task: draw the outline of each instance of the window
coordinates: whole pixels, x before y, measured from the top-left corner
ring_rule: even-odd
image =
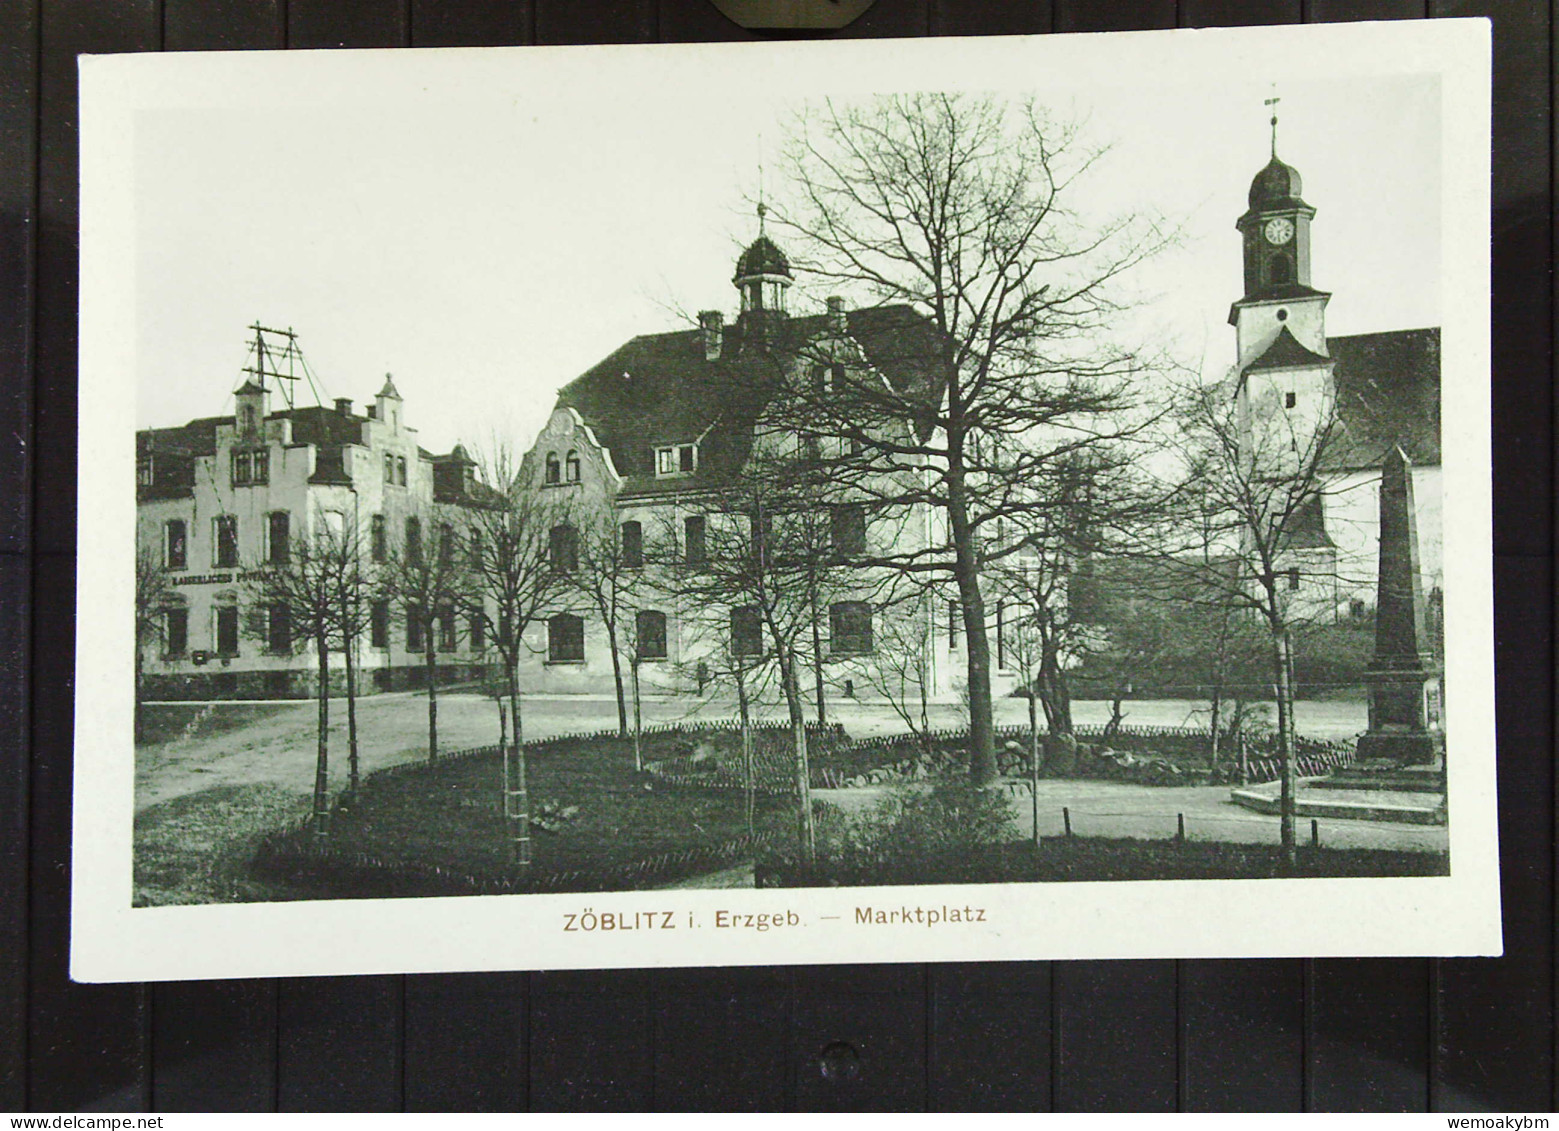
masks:
[[[570,614],[557,614],[548,621],[548,660],[555,663],[584,661],[584,632],[583,621],[580,617]]]
[[[485,622],[483,616],[479,614],[474,614],[469,617],[468,630],[471,650],[475,652],[484,651],[486,646],[485,635]]]
[[[500,613],[498,625],[498,640],[501,648],[510,648],[514,642],[512,618],[508,612]]]
[[[567,454],[565,462],[566,481],[573,484],[581,481],[581,463],[577,451],[571,450]]]
[[[1296,568],[1292,568],[1286,571],[1287,587],[1290,591],[1296,591],[1300,589],[1300,581],[1301,577],[1300,570]]]
[[[845,375],[845,365],[835,362],[829,368],[829,377],[827,391],[833,391],[842,388]]]
[[[385,516],[381,514],[373,514],[370,520],[370,539],[372,560],[377,563],[384,563],[387,558],[387,533]]]
[[[164,565],[168,570],[181,570],[187,568],[187,528],[184,519],[170,519],[165,525]]]
[[[561,573],[572,573],[578,570],[578,544],[577,531],[570,525],[562,524],[551,528],[549,544],[549,560],[554,571]]]
[[[732,608],[730,616],[730,634],[732,655],[739,657],[751,657],[763,655],[763,638],[761,612],[754,606]]]
[[[407,561],[414,566],[420,565],[422,557],[422,544],[420,519],[416,516],[410,516],[405,521],[404,553]]]
[[[406,608],[406,644],[408,651],[421,651],[424,646],[424,628],[421,608],[413,603]]]
[[[831,513],[831,542],[834,553],[838,555],[859,555],[864,553],[866,548],[866,519],[864,506],[858,503],[834,504]]]
[[[549,452],[546,457],[545,464],[545,484],[550,485],[555,485],[561,482],[561,466],[559,458],[555,452]]]
[[[685,558],[688,563],[697,564],[707,561],[706,527],[704,516],[690,516],[684,519],[685,549]]]
[[[870,606],[866,602],[851,601],[835,603],[830,607],[831,651],[834,655],[870,653],[873,648],[872,615]]]
[[[812,365],[811,374],[811,382],[814,393],[825,393],[830,391],[830,371],[829,366],[820,363]]]
[[[396,456],[396,481],[399,486],[407,486],[408,482],[407,471],[407,459],[403,456]]]
[[[370,643],[373,648],[387,649],[389,645],[390,604],[388,600],[380,599],[372,601],[370,608]]]
[[[284,565],[290,560],[290,516],[288,512],[280,511],[269,514],[268,531],[268,560],[271,564]]]
[[[447,523],[441,523],[437,529],[438,540],[437,553],[439,564],[444,567],[452,566],[453,559],[455,536],[452,526]]]
[[[154,459],[151,455],[147,455],[139,458],[137,462],[137,482],[139,486],[149,487],[155,484]]]
[[[641,660],[664,659],[668,655],[667,642],[667,618],[663,612],[651,610],[641,610],[636,615],[636,657]]]
[[[1287,392],[1285,395],[1285,408],[1292,409],[1296,407],[1296,394],[1293,392]]]
[[[1284,285],[1290,283],[1293,277],[1292,262],[1286,254],[1279,253],[1272,256],[1270,261],[1269,272],[1270,281],[1272,285]]]
[[[252,453],[252,482],[256,485],[263,485],[268,484],[268,452],[263,450]]]
[[[395,457],[387,452],[384,456],[384,483],[393,485],[395,481]]]
[[[640,568],[643,564],[643,536],[641,523],[637,521],[627,521],[620,525],[620,550],[621,564],[626,568]]]
[[[959,647],[960,636],[962,631],[962,616],[961,605],[958,600],[949,600],[948,605],[948,629],[949,651],[956,652]]]
[[[250,452],[232,452],[231,457],[231,482],[234,487],[247,486],[251,483],[252,465]]]
[[[240,431],[246,435],[251,435],[257,430],[258,414],[256,408],[252,405],[244,405],[240,410]]]
[[[186,652],[188,645],[188,610],[183,608],[169,608],[163,612],[164,654],[169,657],[183,656]]]
[[[239,647],[238,641],[239,631],[238,609],[236,605],[226,605],[215,608],[215,649],[219,655],[231,657],[238,655]]]
[[[276,654],[289,654],[292,650],[292,637],[289,608],[284,604],[271,604],[267,610],[267,644],[270,651]]]
[[[445,605],[440,608],[437,616],[438,650],[442,652],[453,651],[457,648],[457,623],[452,606]]]
[[[697,459],[696,454],[696,444],[682,444],[656,448],[656,474],[660,477],[689,474],[696,470]]]
[[[467,560],[472,567],[480,569],[485,559],[484,554],[484,544],[482,530],[474,527],[467,532]]]
[[[996,611],[996,627],[997,665],[998,669],[1004,669],[1008,667],[1007,660],[1006,617],[1004,604],[998,603]]]
[[[213,551],[213,566],[220,568],[235,568],[238,563],[237,517],[232,515],[220,515],[213,519],[214,540]]]

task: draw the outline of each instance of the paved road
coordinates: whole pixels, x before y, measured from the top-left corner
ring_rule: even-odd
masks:
[[[170,740],[137,748],[137,809],[220,785],[272,784],[306,793],[312,788],[316,750],[314,701],[287,701],[261,705],[216,703],[182,705],[190,716],[182,734]],[[426,698],[418,692],[367,696],[358,702],[358,719],[363,772],[426,756]],[[609,697],[527,697],[522,706],[525,736],[532,739],[615,726],[616,702]],[[491,700],[471,694],[445,693],[439,700],[440,745],[445,751],[496,743],[499,731],[497,708]],[[1365,722],[1364,704],[1349,702],[1303,702],[1295,713],[1300,732],[1322,738],[1344,737],[1361,732]],[[887,706],[840,701],[830,704],[830,717],[856,736],[901,733],[907,728]],[[1197,703],[1183,700],[1137,701],[1126,704],[1126,722],[1138,726],[1206,725]],[[647,700],[642,709],[647,724],[735,717],[735,704],[718,701],[691,705],[684,699]],[[346,726],[344,704],[333,701],[329,772],[333,789],[346,780]],[[1080,701],[1073,706],[1077,723],[1102,724],[1110,715],[1107,702]],[[1026,723],[1027,702],[1006,698],[996,703],[998,724]],[[932,709],[933,726],[952,728],[963,724],[955,706]],[[238,729],[221,726],[223,712],[242,711],[254,716]],[[759,712],[764,717],[783,718],[783,710],[774,705]]]

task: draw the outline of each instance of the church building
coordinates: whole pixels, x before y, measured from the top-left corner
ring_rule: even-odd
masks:
[[[1363,615],[1375,605],[1378,545],[1378,487],[1384,458],[1399,445],[1411,463],[1423,584],[1433,605],[1443,584],[1440,443],[1440,332],[1438,326],[1328,337],[1325,318],[1332,294],[1314,287],[1312,279],[1312,225],[1318,211],[1303,198],[1300,172],[1276,157],[1275,122],[1273,155],[1250,184],[1247,209],[1237,222],[1243,253],[1243,296],[1233,303],[1228,318],[1236,334],[1237,360],[1233,374],[1244,439],[1253,456],[1280,476],[1288,464],[1308,461],[1318,431],[1328,436],[1319,453],[1322,491],[1300,529],[1294,530],[1287,572],[1296,597],[1321,620]]]

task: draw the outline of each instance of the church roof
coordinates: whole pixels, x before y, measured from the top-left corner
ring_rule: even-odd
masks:
[[[557,405],[574,409],[610,452],[627,496],[701,490],[728,484],[749,458],[754,428],[777,386],[787,348],[798,353],[806,341],[829,333],[827,314],[787,319],[765,352],[746,340],[748,325],[740,320],[723,328],[720,359],[706,360],[700,329],[636,336],[560,391]],[[934,325],[908,306],[898,305],[849,311],[846,326],[869,360],[901,395],[934,410],[943,392],[935,361],[939,353]],[[697,471],[674,479],[656,479],[653,450],[658,446],[699,442]]]
[[[1283,162],[1274,154],[1270,162],[1254,178],[1249,189],[1248,200],[1250,209],[1257,212],[1296,207],[1308,207],[1302,199],[1302,181],[1297,170]]]
[[[386,373],[384,384],[377,397],[386,397],[398,399],[402,399],[393,382],[391,373]]]
[[[1400,445],[1415,466],[1439,466],[1441,461],[1440,430],[1440,402],[1441,380],[1440,331],[1437,327],[1328,338],[1327,347],[1334,361],[1333,377],[1339,416],[1344,435],[1329,461],[1334,470],[1378,469],[1391,447]]]
[[[1299,342],[1285,324],[1281,329],[1271,345],[1257,358],[1244,368],[1246,373],[1270,370],[1311,367],[1330,364],[1330,358],[1312,351]]]

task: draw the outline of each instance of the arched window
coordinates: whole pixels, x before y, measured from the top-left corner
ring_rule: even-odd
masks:
[[[578,540],[576,528],[567,524],[561,524],[552,528],[550,533],[549,550],[550,562],[554,571],[561,573],[572,573],[578,570]]]
[[[665,659],[668,653],[667,638],[667,618],[663,612],[652,610],[642,610],[636,613],[636,658],[640,660]]]
[[[565,463],[566,481],[572,483],[581,482],[581,464],[577,451],[571,450],[567,454]]]
[[[640,568],[643,564],[643,536],[641,523],[634,520],[622,522],[620,529],[620,553],[621,563],[624,568]]]
[[[396,458],[397,484],[404,487],[408,484],[407,469],[407,460],[403,455]]]
[[[561,480],[561,467],[559,459],[555,452],[549,452],[546,457],[545,464],[545,483],[549,485],[558,484]]]
[[[422,553],[422,534],[420,520],[417,516],[409,516],[405,522],[405,532],[404,551],[407,561],[414,565],[420,564]]]
[[[571,614],[558,614],[548,620],[548,662],[578,662],[584,660],[584,627],[582,618]]]

